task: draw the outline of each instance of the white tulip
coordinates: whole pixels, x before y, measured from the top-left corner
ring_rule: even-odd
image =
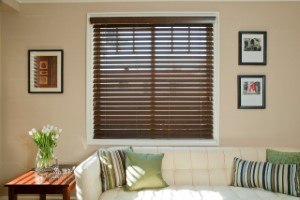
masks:
[[[59,138],[59,134],[56,134],[55,137],[57,140]]]
[[[43,134],[47,134],[48,132],[48,135],[50,131],[49,128],[48,129],[47,127],[43,129],[42,132]]]
[[[32,136],[33,134],[33,132],[31,131],[29,131],[29,135]]]
[[[37,131],[34,127],[32,130],[33,133],[36,133]]]

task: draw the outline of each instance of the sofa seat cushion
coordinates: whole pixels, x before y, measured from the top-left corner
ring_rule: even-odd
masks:
[[[100,196],[99,200],[283,200],[299,200],[299,198],[278,193],[269,192],[261,189],[246,188],[227,186],[171,186],[166,188],[157,190],[148,190],[128,192],[125,191],[121,188],[117,188],[106,191]]]

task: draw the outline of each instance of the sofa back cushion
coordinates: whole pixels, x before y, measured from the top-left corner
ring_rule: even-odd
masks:
[[[235,157],[253,161],[266,161],[266,148],[257,148],[251,147],[247,148],[231,147],[133,147],[134,152],[147,153],[164,153],[164,156],[162,164],[162,172],[164,180],[166,181],[168,185],[191,185],[196,186],[198,185],[224,186],[232,184],[233,162]],[[281,148],[271,148],[282,151],[299,151],[299,149]]]

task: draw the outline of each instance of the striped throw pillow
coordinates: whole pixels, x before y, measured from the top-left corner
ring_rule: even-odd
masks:
[[[125,150],[132,150],[129,148],[125,148],[121,149],[101,149],[98,151],[98,155],[100,163],[101,178],[102,186],[102,190],[103,192],[107,190],[112,189],[116,187],[121,187],[126,184],[125,169]]]
[[[274,164],[267,162],[248,161],[238,158],[234,158],[234,169],[233,186],[253,188],[262,188],[269,191],[275,192],[282,193],[294,196],[299,196],[299,182],[298,178],[299,164]]]

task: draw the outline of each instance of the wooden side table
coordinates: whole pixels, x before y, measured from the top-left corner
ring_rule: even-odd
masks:
[[[70,200],[70,192],[74,189],[76,184],[75,180],[75,176],[73,172],[68,173],[61,175],[57,178],[47,178],[47,177],[41,181],[37,175],[34,170],[32,170],[20,176],[4,185],[9,188],[8,189],[9,200],[17,200],[17,194],[39,194],[40,200],[46,200],[46,194],[62,194],[64,200]]]

